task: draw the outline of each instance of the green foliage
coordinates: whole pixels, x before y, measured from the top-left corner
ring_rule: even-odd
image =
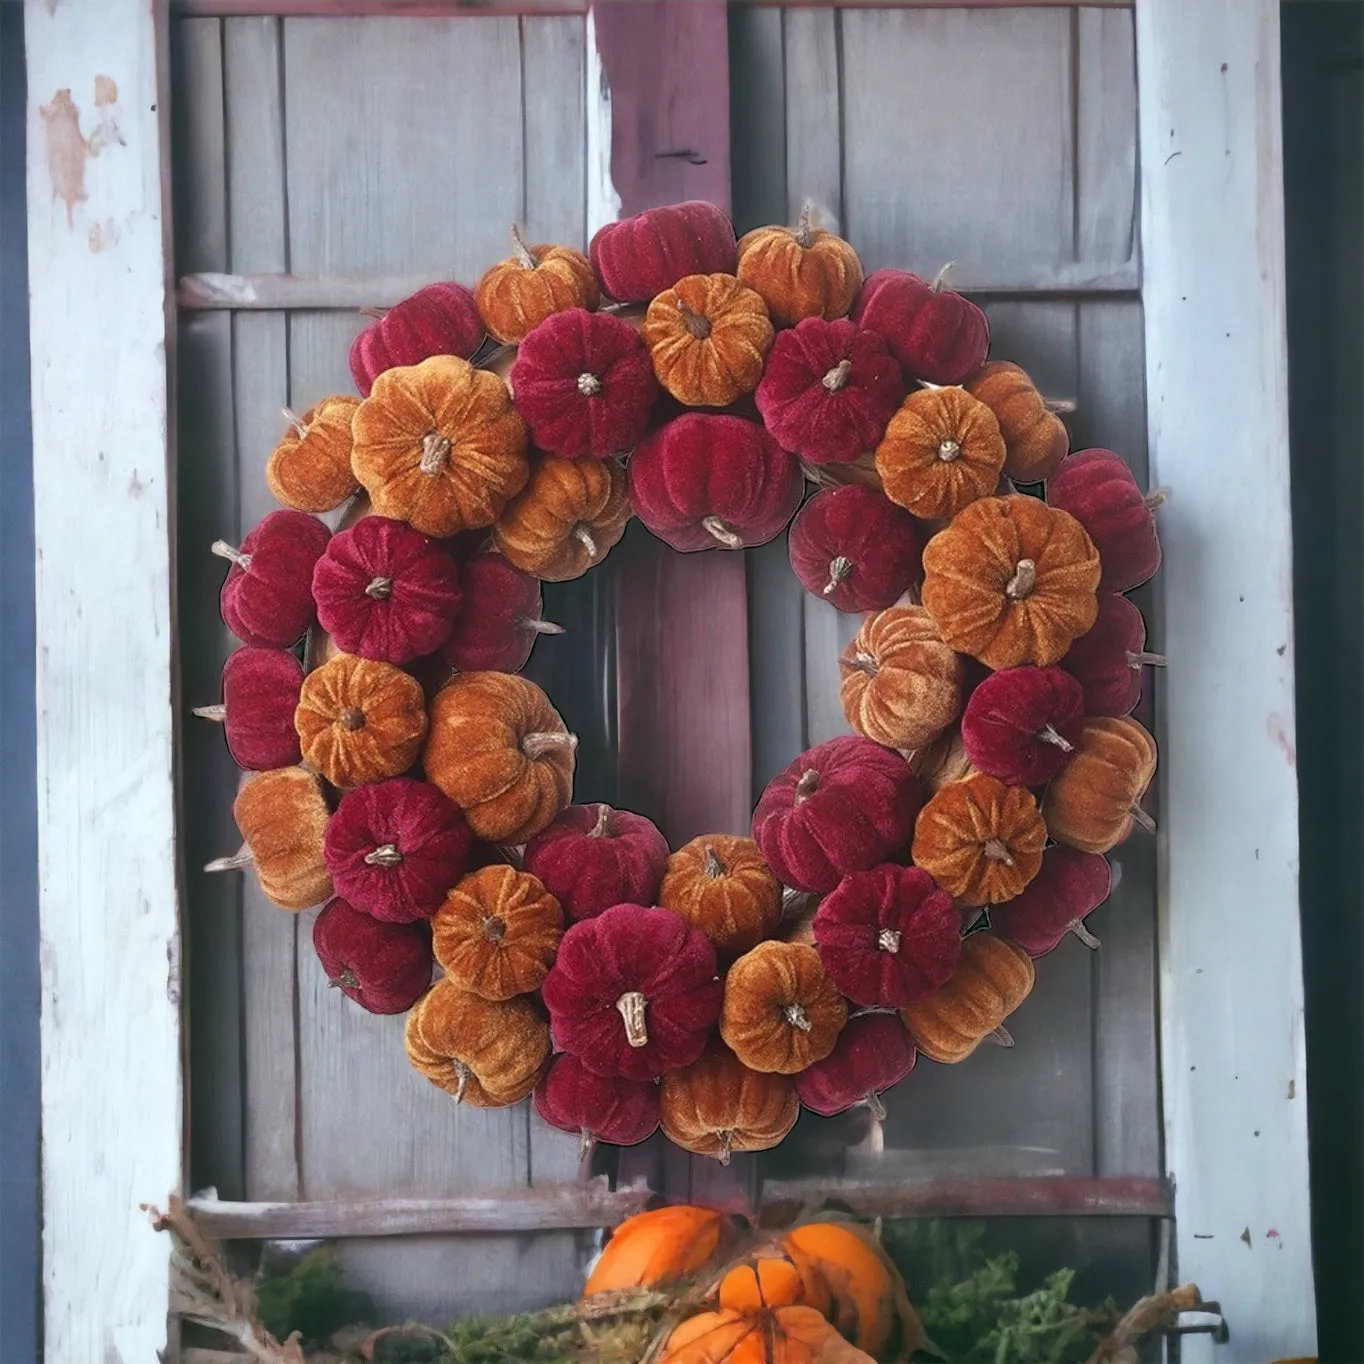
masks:
[[[257,1279],[257,1318],[277,1340],[284,1342],[293,1331],[298,1331],[305,1342],[320,1342],[345,1325],[372,1317],[372,1307],[366,1295],[347,1289],[334,1253],[325,1246],[308,1253],[286,1268],[272,1272],[270,1267]]]

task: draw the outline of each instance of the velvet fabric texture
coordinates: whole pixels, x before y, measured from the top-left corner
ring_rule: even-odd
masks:
[[[312,573],[332,534],[320,520],[303,512],[284,510],[268,513],[235,549],[223,542],[215,542],[212,552],[231,561],[220,594],[220,610],[224,623],[244,643],[260,647],[288,648],[301,638],[316,619],[311,589]]]
[[[846,1004],[824,967],[818,952],[809,945],[764,941],[736,961],[725,976],[720,1030],[723,1040],[745,1066],[764,1073],[794,1074],[828,1055],[848,1018]]]
[[[1148,502],[1123,457],[1102,448],[1075,452],[1062,462],[1046,488],[1048,504],[1070,513],[1084,527],[1096,547],[1103,565],[1099,588],[1108,594],[1128,591],[1151,578],[1160,566],[1161,554],[1152,507]]]
[[[222,671],[222,705],[205,709],[206,718],[222,720],[229,753],[240,768],[261,771],[297,764],[301,758],[297,733],[294,727],[294,715],[304,674],[296,655],[284,650],[244,646],[228,656]]]
[[[867,276],[852,312],[853,320],[884,337],[907,376],[943,385],[959,384],[977,371],[987,358],[989,349],[989,325],[983,312],[965,297],[941,287],[940,279],[930,283],[911,273],[883,268]]]
[[[312,938],[314,948],[330,984],[371,1014],[405,1013],[430,986],[432,971],[431,947],[423,926],[415,923],[384,923],[358,910],[339,897],[332,899],[314,920]]]
[[[457,674],[434,698],[423,762],[427,777],[458,805],[476,836],[495,843],[523,843],[545,828],[571,800],[576,741],[543,691],[535,684],[513,675],[491,672]]]
[[[585,1299],[599,1293],[638,1287],[658,1287],[688,1278],[726,1253],[730,1220],[718,1210],[682,1204],[661,1206],[629,1217],[612,1231],[601,1254],[587,1278],[583,1295]]]
[[[525,421],[534,447],[561,458],[602,460],[628,453],[644,434],[659,390],[649,353],[636,329],[619,317],[572,308],[547,318],[523,339],[509,377],[516,407]]]
[[[582,1135],[584,1146],[597,1139],[621,1146],[635,1145],[651,1136],[660,1124],[658,1086],[652,1082],[600,1076],[587,1069],[578,1058],[565,1052],[555,1056],[534,1090],[534,1107],[542,1119],[557,1129]]]
[[[904,377],[883,338],[845,319],[830,322],[810,316],[791,329],[778,332],[754,397],[765,425],[782,446],[810,464],[848,463],[875,449],[904,396]]]
[[[1017,898],[990,911],[991,928],[1036,958],[1051,952],[1069,933],[1075,933],[1092,948],[1098,944],[1083,928],[1083,920],[1107,899],[1111,891],[1112,869],[1101,854],[1082,852],[1057,843],[1045,851],[1040,872]]]
[[[599,804],[567,807],[548,827],[528,842],[523,857],[523,868],[537,876],[560,902],[567,916],[574,921],[595,917],[614,905],[625,903],[654,905],[669,858],[668,842],[651,821],[635,813]]]
[[[1084,692],[1078,681],[1060,668],[1023,666],[991,674],[973,691],[962,717],[961,732],[966,752],[973,766],[1010,786],[1042,786],[1052,779],[1069,761],[1084,730]]]
[[[1105,853],[1130,835],[1139,805],[1155,773],[1157,757],[1156,743],[1143,726],[1129,717],[1096,717],[1087,721],[1072,761],[1048,788],[1042,810],[1053,839],[1085,852]]]
[[[674,911],[709,938],[722,958],[746,952],[774,933],[782,917],[782,888],[753,839],[727,835],[701,835],[671,855],[658,893],[657,904]]]
[[[879,1096],[910,1075],[917,1056],[916,1046],[896,1014],[869,1013],[852,1016],[840,1035],[831,1054],[794,1078],[802,1106],[824,1117],[835,1116],[858,1104],[867,1104],[878,1117],[885,1117]]]
[[[593,236],[589,249],[590,260],[605,292],[618,301],[646,303],[687,275],[733,272],[737,265],[737,245],[732,225],[724,211],[705,201],[689,201],[651,209],[602,226]]]
[[[403,522],[379,516],[365,516],[352,527],[335,533],[313,570],[312,588],[320,623],[342,652],[399,665],[435,651],[447,640],[462,601],[455,562],[442,546]]]
[[[347,395],[328,396],[289,422],[289,426],[266,464],[266,483],[272,495],[286,507],[306,513],[323,513],[335,509],[359,488],[351,466],[352,437],[351,422],[359,400]]]
[[[233,817],[242,836],[263,893],[280,908],[297,911],[322,903],[333,894],[333,884],[324,859],[323,846],[329,812],[319,777],[299,766],[251,774],[240,788],[233,805]]]
[[[596,309],[601,294],[588,256],[570,247],[550,244],[526,245],[516,228],[512,228],[514,255],[490,267],[476,284],[474,295],[478,311],[491,336],[504,343],[518,343],[548,318],[566,309]]]
[[[325,831],[325,859],[338,895],[377,920],[401,923],[429,918],[443,902],[447,891],[463,877],[471,855],[474,840],[460,811],[438,788],[427,782],[402,776],[352,789],[343,796]]]
[[[908,762],[927,793],[935,794],[949,783],[972,775],[975,770],[971,764],[962,742],[959,726],[953,725],[925,747],[910,754]]]
[[[820,904],[814,918],[813,931],[818,953],[832,981],[847,998],[857,1005],[899,1008],[925,998],[951,979],[961,951],[961,916],[951,896],[939,888],[925,870],[886,863],[866,871],[849,873]]]
[[[751,832],[780,881],[793,889],[811,892],[830,892],[847,872],[871,868],[908,843],[922,800],[918,782],[902,757],[860,737],[841,737],[809,749],[769,783],[755,809]]]
[[[1051,477],[1068,451],[1070,438],[1061,419],[1047,408],[1045,401],[1024,370],[1009,361],[989,361],[964,384],[968,393],[987,405],[996,417],[1006,448],[1004,473],[1016,482],[1026,484],[1041,482]]]
[[[768,542],[782,531],[800,503],[804,484],[796,461],[760,426],[737,416],[695,413],[680,416],[655,431],[639,445],[628,465],[630,499],[637,515],[654,534],[679,551],[750,547]]]
[[[460,284],[444,282],[426,286],[390,309],[353,339],[350,350],[350,369],[358,391],[367,398],[378,375],[390,369],[416,365],[433,356],[444,355],[470,359],[483,343],[485,329],[471,292]]]
[[[1089,631],[1074,642],[1059,665],[1077,679],[1083,690],[1086,714],[1102,716],[1125,716],[1133,711],[1142,696],[1143,664],[1164,664],[1163,656],[1146,653],[1146,625],[1140,610],[1127,598],[1117,595],[1100,595],[1097,619]]]
[[[854,484],[817,492],[796,514],[787,540],[792,569],[805,589],[842,612],[863,612],[889,607],[921,580],[924,537],[915,520],[873,489]]]
[[[537,578],[516,568],[498,552],[480,552],[464,560],[460,566],[460,582],[464,603],[441,650],[442,660],[461,672],[495,671],[515,674],[525,665],[540,634],[559,634],[563,628],[543,620],[541,587]]]
[[[790,327],[805,319],[837,319],[847,315],[862,283],[863,271],[859,256],[847,241],[814,225],[808,208],[797,227],[769,226],[754,229],[739,240],[737,274],[741,282],[761,296],[778,326]]]

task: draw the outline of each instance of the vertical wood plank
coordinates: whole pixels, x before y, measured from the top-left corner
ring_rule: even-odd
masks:
[[[787,186],[787,220],[794,223],[807,200],[818,206],[828,218],[828,227],[842,224],[845,231],[843,196],[841,76],[839,54],[839,29],[843,17],[831,9],[805,8],[785,12],[785,94]]]
[[[1076,259],[1101,265],[1119,265],[1133,257],[1136,240],[1137,204],[1136,106],[1137,100],[1133,22],[1131,10],[1102,10],[1086,7],[1074,10],[1076,84]]]

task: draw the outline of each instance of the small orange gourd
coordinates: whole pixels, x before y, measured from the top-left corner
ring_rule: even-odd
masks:
[[[725,1274],[718,1286],[718,1302],[721,1310],[739,1313],[749,1313],[772,1307],[799,1305],[819,1305],[807,1303],[805,1282],[800,1271],[792,1260],[783,1256],[760,1256],[751,1263],[738,1265]]]
[[[670,1205],[634,1215],[616,1227],[587,1279],[583,1294],[584,1299],[596,1293],[639,1287],[660,1286],[688,1278],[728,1253],[733,1237],[733,1223],[720,1211],[688,1205]]]
[[[659,1364],[876,1364],[871,1356],[850,1343],[816,1309],[801,1305],[762,1307],[748,1313],[723,1309],[691,1316],[673,1329],[659,1358]]]
[[[826,972],[816,949],[802,944],[770,941],[761,943],[735,962],[726,975],[720,1026],[721,1037],[745,1066],[764,1073],[794,1074],[829,1055],[847,1019],[847,1005]]]
[[[698,837],[670,856],[656,903],[675,912],[708,937],[722,954],[744,953],[775,932],[782,915],[782,888],[753,839],[721,834]]]
[[[795,228],[768,226],[751,230],[738,241],[737,279],[762,297],[776,324],[788,327],[809,316],[831,320],[847,315],[863,280],[863,266],[854,248],[843,238],[815,226],[812,206],[806,205]]]
[[[1050,784],[1043,800],[1043,815],[1053,839],[1088,853],[1104,853],[1128,837],[1135,822],[1153,831],[1154,822],[1139,805],[1154,776],[1158,754],[1155,741],[1142,725],[1129,717],[1094,717],[1087,720],[1079,743],[1069,763]]]
[[[795,1124],[800,1106],[793,1082],[784,1075],[757,1072],[742,1064],[728,1047],[714,1042],[698,1061],[687,1067],[666,1071],[660,1081],[660,1120],[663,1131],[673,1143],[692,1153],[710,1156],[727,1165],[733,1152],[765,1150],[777,1145]]]
[[[324,398],[299,416],[285,408],[288,429],[267,461],[266,480],[271,494],[284,506],[308,513],[323,513],[335,509],[359,488],[352,466],[352,417],[361,400],[345,394]]]
[[[1069,437],[1063,422],[1049,407],[1025,371],[1009,361],[988,361],[964,386],[967,392],[990,408],[997,420],[1006,450],[1003,472],[1017,483],[1037,483],[1049,478],[1069,450]]]
[[[502,343],[518,343],[546,317],[569,308],[597,309],[600,298],[599,285],[587,255],[566,246],[546,244],[527,245],[518,227],[511,228],[514,255],[490,267],[479,280],[473,292],[477,309],[489,333]]]
[[[762,376],[764,361],[775,335],[763,298],[729,274],[686,276],[650,302],[641,333],[650,353],[657,379],[678,401],[688,406],[724,407],[755,388]]]

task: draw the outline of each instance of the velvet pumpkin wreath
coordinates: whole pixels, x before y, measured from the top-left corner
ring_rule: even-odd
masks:
[[[720,1159],[777,1145],[805,1108],[830,1116],[857,1104],[884,1118],[884,1094],[911,1075],[918,1057],[955,1064],[1002,1026],[1036,983],[1033,959],[1095,938],[1084,924],[1112,886],[1106,852],[1151,819],[1141,805],[1155,769],[1155,740],[1133,716],[1151,654],[1141,613],[1124,595],[1159,566],[1153,494],[1111,450],[1070,451],[1063,402],[1045,400],[1022,368],[989,355],[989,325],[978,305],[935,279],[887,268],[864,277],[855,247],[812,220],[736,234],[719,208],[698,201],[656,208],[600,229],[587,251],[523,238],[470,289],[436,282],[367,323],[350,350],[357,395],[325,395],[288,422],[266,472],[281,509],[213,552],[230,561],[221,596],[222,619],[243,644],[223,666],[222,700],[195,713],[223,723],[229,753],[246,773],[233,808],[244,846],[209,869],[253,868],[266,897],[292,912],[318,907],[312,941],[337,999],[373,1013],[407,1013],[403,1048],[414,1072],[466,1104],[499,1108],[530,1097],[545,1122],[592,1143],[633,1144],[660,1129],[682,1149]],[[644,814],[573,800],[577,741],[549,694],[520,674],[537,640],[564,632],[543,617],[541,587],[596,569],[632,518],[678,552],[745,550],[789,531],[789,562],[813,609],[862,615],[836,666],[847,733],[808,749],[765,785],[748,831],[706,833],[677,848]],[[833,1311],[876,1354],[894,1323],[811,1265],[851,1254],[876,1278],[875,1249],[791,1235],[772,1257],[725,1277],[714,1314],[717,1337],[747,1340],[753,1319],[804,1343],[805,1311]],[[620,1229],[612,1246],[638,1245],[628,1266],[594,1274],[601,1288],[632,1286],[656,1248],[644,1223]],[[710,1213],[688,1231],[703,1264],[716,1251],[724,1220]],[[678,1340],[677,1358],[718,1358],[712,1341]]]

